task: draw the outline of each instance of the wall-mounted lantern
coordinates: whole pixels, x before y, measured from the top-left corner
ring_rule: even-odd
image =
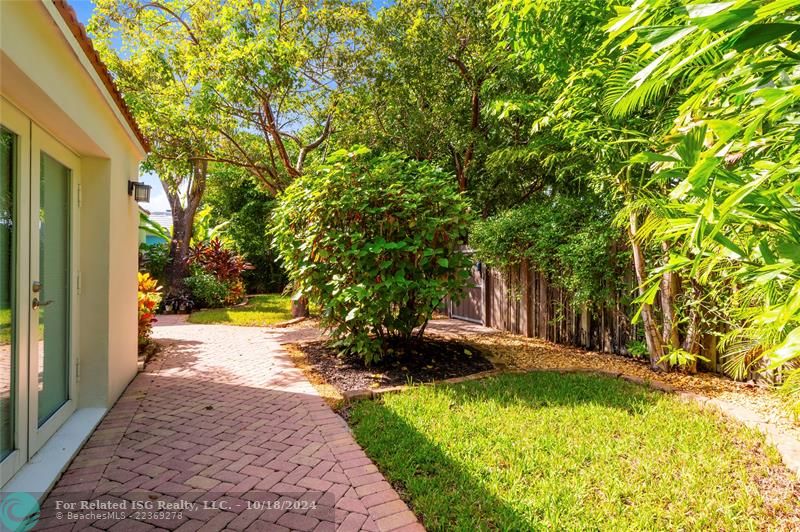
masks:
[[[128,186],[128,192],[129,196],[133,196],[137,202],[149,202],[150,196],[151,186],[146,184],[142,182],[129,181]]]

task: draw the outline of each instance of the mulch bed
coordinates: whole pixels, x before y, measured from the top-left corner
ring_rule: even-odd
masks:
[[[468,375],[493,369],[492,363],[475,347],[457,341],[440,339],[427,339],[420,342],[415,342],[405,349],[394,348],[390,356],[367,367],[360,358],[353,356],[340,357],[335,349],[331,349],[322,341],[311,342],[295,346],[304,356],[307,367],[324,381],[341,392],[362,389],[430,382]]]

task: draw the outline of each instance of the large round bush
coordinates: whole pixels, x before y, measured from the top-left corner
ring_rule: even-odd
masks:
[[[470,261],[459,251],[468,230],[470,216],[466,201],[456,188],[455,178],[430,163],[410,160],[398,154],[376,155],[366,148],[359,147],[349,151],[341,150],[331,155],[325,163],[289,186],[282,195],[274,214],[273,240],[299,296],[306,296],[320,307],[323,324],[330,327],[336,345],[344,350],[357,353],[369,363],[380,358],[388,347],[422,335],[424,325],[446,296],[458,296],[464,286]]]

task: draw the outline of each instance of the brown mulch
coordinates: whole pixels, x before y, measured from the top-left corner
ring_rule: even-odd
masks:
[[[369,366],[365,365],[361,358],[352,355],[340,356],[335,349],[329,348],[323,340],[294,345],[290,353],[297,364],[300,353],[302,357],[299,365],[308,376],[310,372],[315,375],[311,382],[328,384],[340,392],[364,389],[431,382],[473,374],[493,369],[492,363],[482,354],[480,349],[452,340],[430,338],[420,342],[415,342],[406,348],[396,347],[390,350],[387,357]]]

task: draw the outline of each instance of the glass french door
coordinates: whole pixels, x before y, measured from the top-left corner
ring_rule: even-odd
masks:
[[[75,316],[75,256],[73,243],[76,226],[75,210],[79,160],[77,156],[55,140],[6,101],[0,101],[0,264],[0,487],[32,456],[37,452],[75,410],[76,385],[75,342],[72,333]]]
[[[75,410],[74,398],[76,379],[72,338],[73,292],[74,273],[72,251],[74,187],[79,160],[75,155],[33,124],[31,136],[30,227],[30,272],[31,280],[27,303],[30,309],[29,337],[29,454],[34,454]]]

